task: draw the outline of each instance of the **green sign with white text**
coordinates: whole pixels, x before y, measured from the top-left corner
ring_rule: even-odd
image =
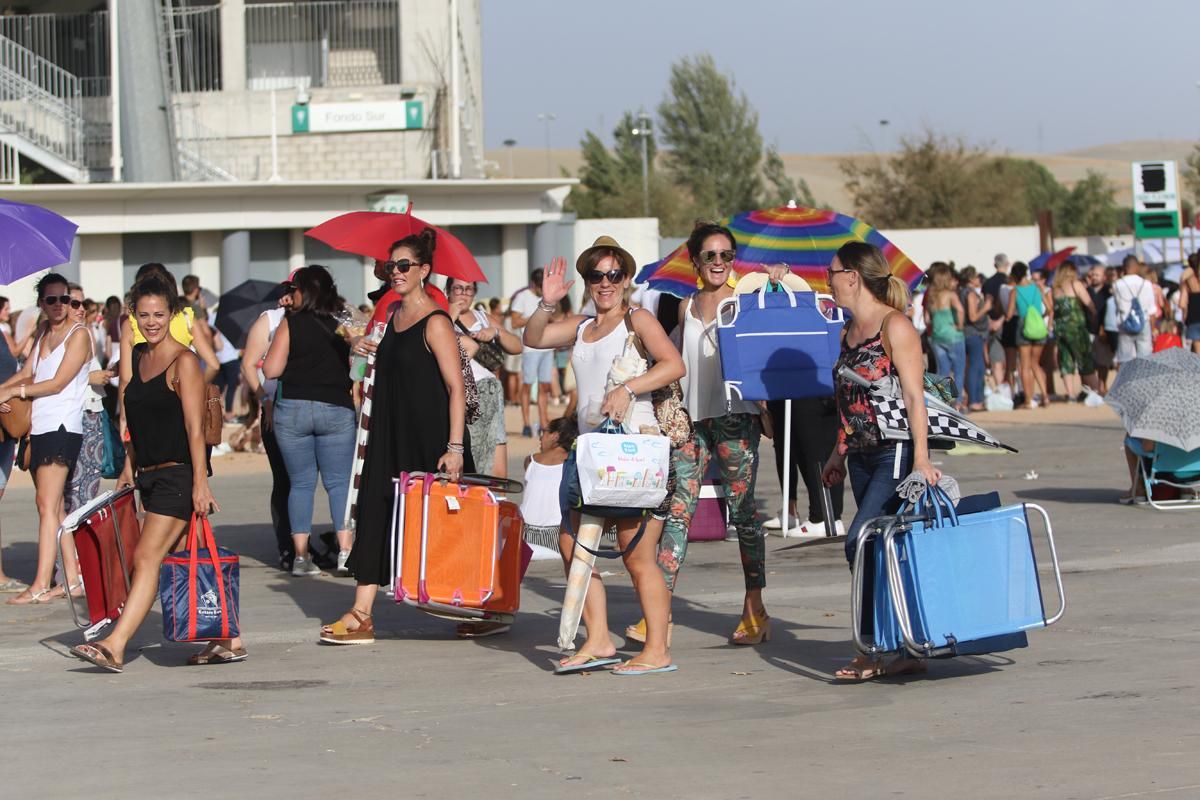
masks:
[[[418,130],[423,128],[424,118],[423,101],[419,100],[316,104],[296,104],[292,106],[292,133],[324,133],[399,130]]]

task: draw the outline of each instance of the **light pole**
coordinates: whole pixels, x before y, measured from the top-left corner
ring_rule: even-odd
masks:
[[[648,173],[649,168],[648,159],[648,145],[649,139],[652,134],[652,121],[648,114],[643,110],[638,114],[638,126],[631,129],[630,134],[641,139],[642,176],[643,190],[643,206],[645,218],[650,216],[650,207]]]
[[[513,148],[518,142],[514,139],[507,139],[502,142],[503,144],[508,151],[508,163],[510,175],[510,179],[515,177],[513,162]]]
[[[547,173],[548,177],[553,177],[551,157],[551,123],[557,119],[556,114],[551,112],[538,113],[537,118],[545,123],[545,149]]]

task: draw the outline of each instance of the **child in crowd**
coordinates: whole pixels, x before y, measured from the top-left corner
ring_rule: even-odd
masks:
[[[540,434],[540,450],[526,458],[524,479],[525,487],[520,508],[524,522],[523,537],[527,543],[539,545],[559,552],[559,539],[561,520],[559,493],[563,465],[578,435],[577,423],[574,416],[554,419]]]

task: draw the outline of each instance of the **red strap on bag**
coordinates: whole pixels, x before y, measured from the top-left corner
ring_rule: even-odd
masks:
[[[229,638],[229,624],[226,591],[215,540],[208,518],[193,515],[188,537],[187,546],[189,554],[189,597],[188,638],[194,641],[197,631],[197,568],[199,560],[200,539],[203,538],[203,547],[207,548],[210,560],[213,566],[218,590],[222,638]]]

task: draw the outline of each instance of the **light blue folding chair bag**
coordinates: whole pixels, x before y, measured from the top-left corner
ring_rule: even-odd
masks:
[[[881,583],[876,568],[874,643],[867,643],[864,652],[888,652],[903,649],[919,657],[939,657],[996,652],[1027,646],[1026,631],[1047,626],[1060,618],[1066,605],[1049,519],[1040,505],[1014,505],[958,516],[950,499],[935,487],[917,504],[881,527],[875,538],[876,562],[883,562],[886,579]],[[1056,613],[1047,617],[1028,512],[1032,510],[1043,518],[1060,602]],[[879,600],[885,594],[890,602]]]

